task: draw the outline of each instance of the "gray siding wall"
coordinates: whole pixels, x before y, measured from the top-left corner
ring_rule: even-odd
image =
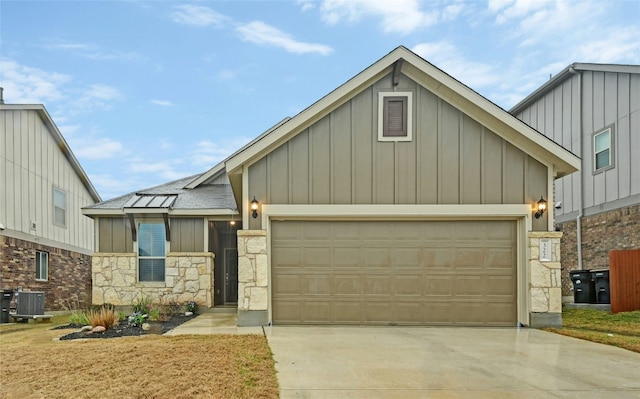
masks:
[[[94,251],[94,243],[93,220],[81,214],[82,207],[94,204],[92,197],[60,149],[36,110],[0,110],[0,222],[4,224],[6,229],[84,249],[90,252]],[[66,227],[61,227],[53,224],[53,190],[54,186],[66,192],[67,205],[66,220]],[[31,221],[36,222],[36,230],[31,229]]]
[[[127,217],[116,218],[108,217],[98,218],[98,228],[99,252],[108,253],[134,253],[130,223]],[[170,244],[171,252],[204,252],[204,218],[170,218],[171,240]]]
[[[555,183],[556,201],[562,201],[562,208],[556,210],[557,220],[562,221],[575,217],[580,209],[580,180],[582,176],[583,207],[586,215],[640,202],[640,158],[636,154],[640,148],[640,75],[636,74],[582,71],[581,76],[574,75],[536,101],[516,116],[523,121],[582,158],[582,171],[559,179]],[[605,171],[597,173],[593,173],[593,135],[610,125],[614,125],[613,157],[614,167]]]
[[[384,78],[291,139],[249,167],[249,195],[266,204],[513,204],[534,203],[542,195],[546,197],[547,168],[415,82],[403,76],[397,91],[410,91],[414,92],[413,109],[413,140],[409,142],[378,142],[377,137],[377,111],[378,91],[393,91],[390,77]]]
[[[171,252],[204,252],[204,218],[170,218],[171,242]]]
[[[97,218],[98,232],[98,252],[109,253],[134,253],[130,222],[127,217],[115,218],[105,218]]]

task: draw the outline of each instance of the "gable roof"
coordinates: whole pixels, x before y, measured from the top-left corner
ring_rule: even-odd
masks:
[[[228,215],[237,214],[235,201],[229,184],[206,184],[202,184],[195,189],[186,189],[185,185],[201,175],[194,175],[160,185],[130,193],[96,204],[82,208],[83,215],[94,216],[123,215],[129,213],[168,213],[174,215]]]
[[[72,151],[51,117],[44,106],[40,104],[0,104],[0,110],[4,110],[19,111],[23,110],[28,111],[35,111],[39,116],[47,128],[47,129],[66,158],[89,193],[94,201],[97,202],[103,201],[100,196]]]
[[[640,74],[640,65],[603,64],[589,63],[572,63],[521,101],[508,111],[512,114],[518,114],[530,105],[530,104],[558,86],[575,74],[582,71],[603,72],[619,73]]]
[[[402,73],[431,91],[438,96],[488,128],[518,148],[544,163],[553,165],[557,178],[574,172],[580,169],[580,159],[576,156],[468,87],[406,48],[400,46],[333,91],[292,118],[286,120],[263,134],[224,161],[229,178],[236,194],[241,192],[241,177],[244,166],[249,166],[291,138],[322,118],[383,77],[391,73],[397,63]]]

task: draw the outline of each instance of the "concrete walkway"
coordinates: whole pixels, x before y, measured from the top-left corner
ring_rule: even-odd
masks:
[[[184,323],[168,332],[164,334],[169,336],[182,335],[200,335],[223,334],[264,334],[262,327],[237,327],[237,313],[227,313],[211,312],[201,314],[189,321]]]
[[[613,347],[562,336],[534,329],[492,328],[318,327],[264,327],[274,355],[282,399],[300,398],[491,398],[546,399],[550,398],[605,399],[640,398],[640,354]]]

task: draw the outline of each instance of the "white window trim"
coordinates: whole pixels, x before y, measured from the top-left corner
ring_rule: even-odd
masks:
[[[389,142],[405,142],[412,141],[412,128],[413,124],[412,119],[412,102],[413,92],[378,92],[378,141]],[[407,97],[407,136],[384,136],[384,101],[385,97],[401,97],[403,96]]]
[[[36,251],[36,257],[35,261],[36,271],[36,281],[48,281],[49,261],[49,253],[44,251]],[[42,276],[38,277],[38,274],[41,270],[42,265],[40,263],[39,265],[39,260],[42,255],[43,253],[45,256],[46,261],[45,268],[45,274],[46,274],[45,278],[42,278]]]
[[[165,235],[165,253],[163,257],[162,257],[165,261],[165,279],[162,281],[140,281],[140,267],[139,262],[140,258],[139,253],[139,238],[140,224],[160,224],[164,226],[164,221],[161,219],[144,219],[136,222],[137,238],[134,242],[134,250],[136,257],[136,279],[138,284],[143,284],[151,286],[160,286],[164,287],[166,283],[167,275],[167,257],[170,252],[170,242],[166,240],[166,232]],[[143,259],[147,259],[154,258],[158,259],[161,257],[143,257]]]
[[[614,140],[615,132],[614,125],[610,125],[598,131],[592,135],[592,164],[593,174],[597,174],[613,168],[614,168],[615,164],[615,159],[614,146],[615,138]],[[601,135],[609,131],[609,165],[605,166],[601,168],[597,169],[596,156],[596,138]]]
[[[52,190],[52,207],[53,211],[52,216],[52,221],[54,225],[65,228],[67,227],[68,203],[68,195],[66,191],[58,187],[54,186]],[[55,212],[58,207],[56,205],[55,200],[56,190],[64,195],[64,208],[59,208],[64,210],[64,221],[62,224],[57,222],[56,219]]]

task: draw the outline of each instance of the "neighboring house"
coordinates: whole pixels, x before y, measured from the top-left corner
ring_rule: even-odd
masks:
[[[563,294],[566,301],[572,301],[572,284],[568,276],[571,270],[608,268],[608,255],[610,250],[640,248],[640,126],[640,65],[624,65],[573,63],[510,110],[512,114],[580,157],[582,161],[581,172],[559,178],[555,184],[556,227],[562,231]]]
[[[48,311],[91,306],[91,255],[94,250],[93,221],[82,215],[81,208],[101,201],[100,197],[49,114],[43,105],[6,105],[0,100],[0,289],[6,290],[45,291],[45,307]]]
[[[579,170],[580,159],[407,49],[399,47],[291,119],[284,120],[215,167],[201,175],[129,195],[84,209],[96,222],[98,250],[93,259],[94,303],[127,304],[141,295],[158,295],[171,302],[195,298],[204,306],[238,303],[238,325],[294,324],[453,325],[561,325],[560,266],[560,234],[554,231],[553,208],[536,213],[541,197],[553,204],[553,180]],[[237,213],[242,223],[237,231],[230,226]],[[237,279],[237,291],[226,283]],[[224,237],[237,238],[237,247]]]

